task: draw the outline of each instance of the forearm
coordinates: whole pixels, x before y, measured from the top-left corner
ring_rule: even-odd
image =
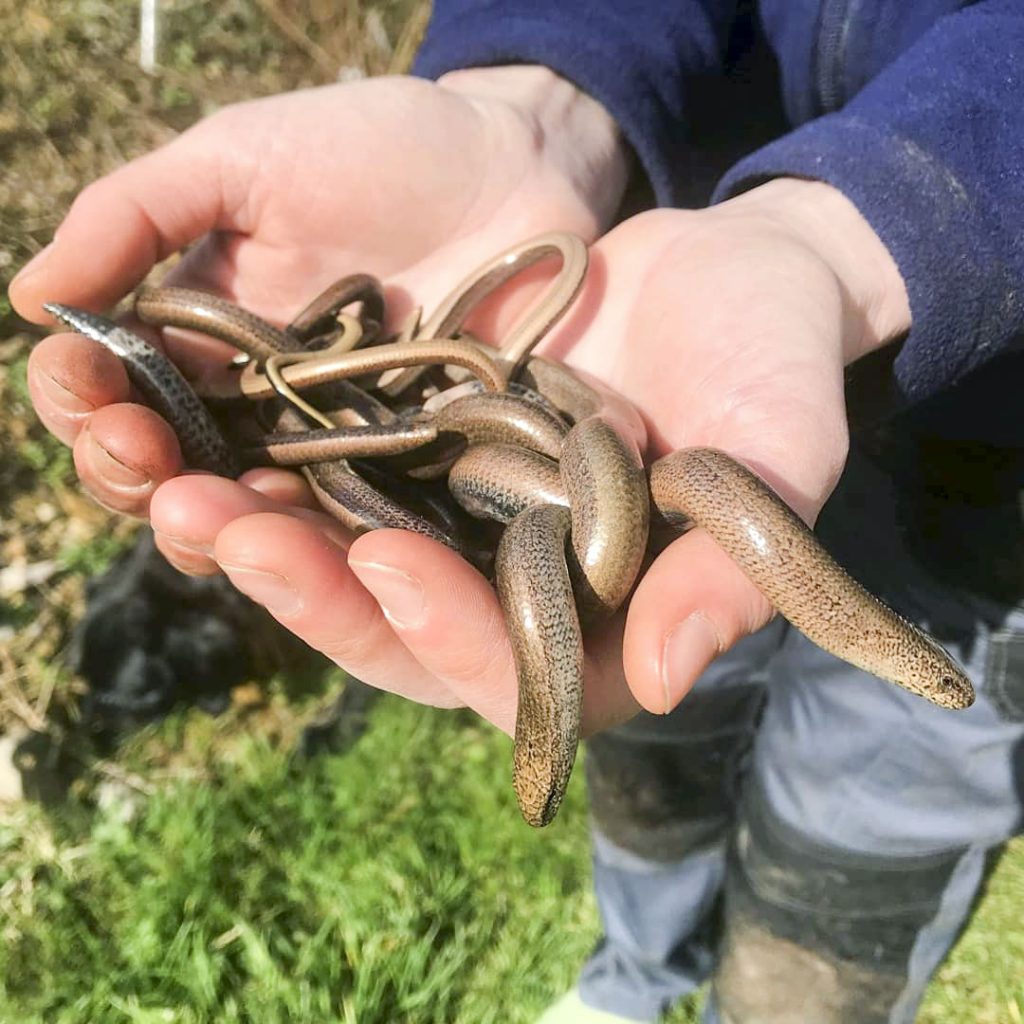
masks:
[[[530,64],[547,66],[597,101],[612,116],[649,178],[661,205],[674,205],[680,199],[678,166],[686,148],[686,77],[720,69],[726,36],[735,10],[735,0],[642,0],[625,5],[609,0],[569,0],[556,4],[543,0],[509,0],[498,5],[488,0],[436,0],[430,25],[413,72],[434,79],[455,69]]]

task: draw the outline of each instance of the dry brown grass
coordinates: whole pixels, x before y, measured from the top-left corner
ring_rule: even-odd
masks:
[[[133,525],[105,513],[78,489],[68,453],[47,435],[32,413],[23,384],[25,359],[37,333],[14,316],[4,298],[9,279],[50,237],[73,198],[84,185],[122,163],[165,142],[206,113],[231,102],[361,75],[397,72],[407,68],[424,29],[429,8],[422,0],[275,0],[208,2],[165,0],[160,4],[159,68],[149,76],[138,67],[138,3],[134,0],[0,0],[0,438],[0,728],[15,719],[35,729],[47,721],[55,693],[63,716],[74,713],[75,683],[59,670],[69,626],[82,611],[81,573],[99,568],[132,536]]]

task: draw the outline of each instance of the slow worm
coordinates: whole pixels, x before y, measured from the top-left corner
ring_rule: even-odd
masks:
[[[156,288],[144,288],[135,296],[134,313],[144,322],[154,326],[183,328],[198,331],[227,342],[252,357],[262,360],[283,352],[298,352],[306,349],[303,340],[270,324],[265,320],[218,296],[197,290],[171,286],[163,286]]]
[[[284,330],[214,298],[178,288],[140,294],[138,314],[154,324],[190,327],[230,341],[253,357],[241,373],[204,393],[209,399],[265,399],[289,388],[321,388],[335,407],[317,416],[323,427],[313,431],[293,408],[280,413],[275,430],[249,449],[247,456],[300,465],[323,506],[355,530],[392,526],[411,529],[466,552],[459,524],[426,483],[374,480],[369,463],[358,473],[345,459],[385,455],[427,460],[405,470],[425,476],[447,473],[447,490],[471,515],[507,524],[495,556],[496,582],[512,642],[520,685],[513,780],[524,817],[535,826],[551,821],[564,794],[578,743],[583,685],[583,631],[615,611],[628,598],[648,550],[648,528],[653,514],[679,529],[704,528],[786,619],[824,650],[948,709],[968,707],[974,692],[965,674],[935,641],[866,591],[834,562],[804,523],[759,478],[726,453],[710,449],[685,449],[658,460],[645,476],[640,455],[646,442],[643,422],[631,406],[606,388],[529,352],[572,303],[586,274],[586,249],[578,239],[556,232],[511,248],[459,283],[422,327],[411,317],[399,340],[346,351],[343,307],[360,301],[372,334],[385,316],[380,285],[367,275],[352,275],[327,290]],[[53,315],[119,354],[139,392],[174,426],[188,464],[234,475],[239,465],[208,411],[170,362],[145,341],[101,317],[52,304]],[[476,305],[516,274],[554,252],[562,256],[562,270],[495,351],[457,334]],[[395,370],[376,384],[384,396],[407,395],[425,365],[463,366],[478,382],[418,395],[399,412],[348,381]],[[333,337],[339,350],[308,352],[307,343],[329,343]],[[276,365],[277,387],[256,363]],[[448,455],[443,438],[461,439],[461,446]]]
[[[403,366],[449,364],[461,366],[470,371],[491,391],[503,391],[508,380],[498,361],[473,343],[454,339],[436,339],[387,344],[332,355],[322,354],[307,361],[284,366],[280,374],[289,387],[300,390],[318,385],[365,375]],[[250,362],[237,378],[210,382],[199,391],[201,398],[213,400],[229,400],[241,398],[255,400],[273,397],[277,392],[272,382]]]
[[[434,313],[416,332],[412,340],[454,337],[460,332],[466,320],[479,303],[517,275],[549,256],[558,255],[561,260],[561,268],[538,302],[530,306],[511,329],[498,350],[501,360],[509,367],[509,376],[514,376],[522,363],[535,346],[567,312],[583,285],[588,265],[588,252],[580,237],[567,232],[551,232],[510,247],[472,272],[442,299]],[[416,381],[422,371],[413,368],[382,376],[378,383],[379,388],[391,396],[399,395]]]
[[[587,383],[564,368],[533,357],[523,375],[576,422],[561,440],[556,461],[526,450],[509,464],[505,445],[490,445],[470,450],[452,469],[449,486],[472,514],[486,514],[509,523],[498,549],[495,565],[497,586],[519,676],[513,781],[522,815],[534,827],[551,822],[564,796],[578,744],[583,688],[583,628],[615,612],[632,589],[646,551],[649,518],[648,491],[638,443],[646,437],[640,419],[610,392]],[[533,496],[523,490],[523,480],[538,484]],[[514,506],[525,497],[529,507],[519,510]]]
[[[973,704],[974,692],[968,677],[938,643],[866,590],[836,563],[801,519],[762,480],[723,451],[697,447],[672,453],[656,461],[650,471],[651,496],[661,516],[684,527],[688,521],[706,530],[772,604],[794,626],[818,646],[841,659],[923,697],[942,708],[963,709]]]
[[[382,287],[377,278],[367,274],[350,274],[332,283],[291,320],[286,330],[289,334],[307,345],[316,339],[332,333],[336,329],[338,315],[347,307],[356,302],[361,302],[360,320],[380,327],[384,319],[384,301]]]
[[[139,336],[98,315],[63,304],[45,303],[44,309],[69,327],[105,347],[120,358],[129,378],[151,407],[167,420],[177,436],[185,463],[190,467],[234,478],[240,471],[238,461],[209,411],[177,368],[164,354]]]
[[[586,416],[567,434],[557,463],[530,452],[493,445],[471,450],[453,466],[449,477],[453,493],[471,513],[510,522],[495,560],[498,588],[513,647],[519,683],[514,782],[521,810],[528,823],[539,827],[551,821],[565,792],[579,734],[582,661],[574,654],[582,635],[576,610],[611,612],[628,594],[640,566],[634,541],[642,529],[639,558],[646,543],[647,514],[629,483],[633,462],[621,438],[597,413],[608,400],[611,421],[629,415],[614,398],[574,377],[564,368],[533,357],[524,374],[555,404]],[[659,514],[678,529],[702,526],[782,615],[813,642],[834,655],[944,707],[962,709],[974,702],[971,681],[938,643],[863,588],[834,561],[803,521],[761,480],[725,452],[709,449],[685,449],[659,459],[650,470],[650,496]],[[568,536],[580,570],[574,573],[565,549]],[[570,580],[574,601],[559,597]]]
[[[370,275],[352,274],[337,280],[305,307],[284,330],[277,328],[263,319],[216,295],[198,290],[166,285],[142,288],[134,298],[134,311],[142,321],[155,326],[184,328],[199,331],[228,342],[248,355],[263,360],[281,353],[306,351],[313,341],[336,330],[338,314],[348,306],[358,302],[362,303],[361,317],[379,326],[383,318],[383,295],[379,281]]]

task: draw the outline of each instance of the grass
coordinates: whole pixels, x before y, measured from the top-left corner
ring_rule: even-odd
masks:
[[[337,673],[304,690],[286,682],[238,693],[230,711],[219,719],[185,711],[137,735],[113,757],[100,757],[76,731],[79,684],[62,665],[70,627],[82,607],[82,574],[97,572],[132,537],[132,525],[111,518],[79,492],[68,453],[34,421],[24,386],[24,366],[35,335],[16,319],[2,295],[13,271],[46,242],[77,189],[117,163],[164,141],[205,112],[235,99],[405,66],[422,26],[424,6],[416,0],[223,0],[163,0],[160,73],[144,77],[135,64],[137,0],[0,0],[0,389],[0,570],[54,564],[44,582],[0,591],[0,731],[28,726],[49,737],[73,764],[76,778],[66,799],[49,807],[23,802],[0,809],[0,1021],[54,1024],[343,1021],[364,1024],[525,1024],[570,983],[597,935],[579,772],[556,825],[539,834],[520,823],[509,788],[509,742],[468,715],[436,712],[385,697],[375,706],[367,733],[349,750],[298,762],[293,752],[303,725],[345,685]],[[921,1024],[1017,1024],[1024,1015],[1024,845],[1018,842],[997,867],[975,919],[930,989]],[[694,1004],[673,1014],[672,1024],[693,1024]]]
[[[584,794],[577,774],[559,821],[541,834],[521,824],[508,785],[509,743],[469,715],[426,710],[388,697],[377,704],[368,733],[348,752],[297,762],[267,720],[303,714],[279,694],[255,717],[235,711],[219,721],[188,712],[136,738],[115,765],[96,766],[88,795],[52,811],[21,805],[0,824],[0,1019],[55,1024],[86,1022],[241,1022],[342,1021],[363,1024],[529,1024],[553,995],[567,987],[598,933],[587,859]],[[1019,921],[1024,863],[1020,848],[999,865],[979,914],[930,992],[922,1024],[1001,1024],[1018,1020],[1024,1001],[1019,969],[1024,950]],[[695,1022],[692,1004],[672,1016],[674,1024]]]
[[[570,978],[595,937],[594,913],[587,882],[582,792],[577,784],[561,821],[541,836],[521,824],[508,785],[509,743],[466,715],[440,714],[388,699],[377,706],[371,731],[351,752],[298,764],[259,732],[196,715],[185,727],[190,762],[206,762],[201,781],[186,775],[152,792],[125,821],[131,789],[101,810],[67,809],[54,816],[27,806],[0,831],[0,903],[5,932],[0,954],[0,1019],[26,1021],[250,1021],[469,1022],[528,1021]],[[122,766],[126,772],[151,744],[140,739]]]

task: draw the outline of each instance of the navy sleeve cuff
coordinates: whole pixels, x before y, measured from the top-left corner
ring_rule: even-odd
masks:
[[[1015,294],[1013,275],[985,225],[990,222],[955,174],[910,139],[842,112],[820,118],[763,148],[733,167],[717,187],[713,201],[721,201],[773,178],[784,176],[820,180],[835,186],[854,203],[892,254],[905,281],[911,306],[912,328],[894,366],[897,386],[906,401],[918,401],[957,380],[1005,346],[1009,323],[1007,299]]]
[[[730,171],[715,194],[719,200],[774,176],[800,176],[829,182],[852,200],[892,254],[906,282],[912,313],[912,327],[895,363],[896,384],[907,399],[917,400],[951,385],[1024,336],[1024,172],[1020,158],[1024,134],[1024,7],[1019,0],[981,0],[936,21],[903,53],[862,87],[841,110],[809,123],[750,156]]]
[[[621,129],[648,176],[660,205],[680,205],[678,170],[685,149],[684,75],[719,65],[720,28],[697,0],[679,4],[671,18],[663,14],[660,23],[646,24],[644,17],[632,17],[617,5],[574,2],[513,5],[485,5],[475,11],[460,3],[451,11],[438,4],[412,73],[431,78],[461,68],[529,63],[545,65],[583,89],[604,105]],[[646,14],[655,15],[657,4]]]

